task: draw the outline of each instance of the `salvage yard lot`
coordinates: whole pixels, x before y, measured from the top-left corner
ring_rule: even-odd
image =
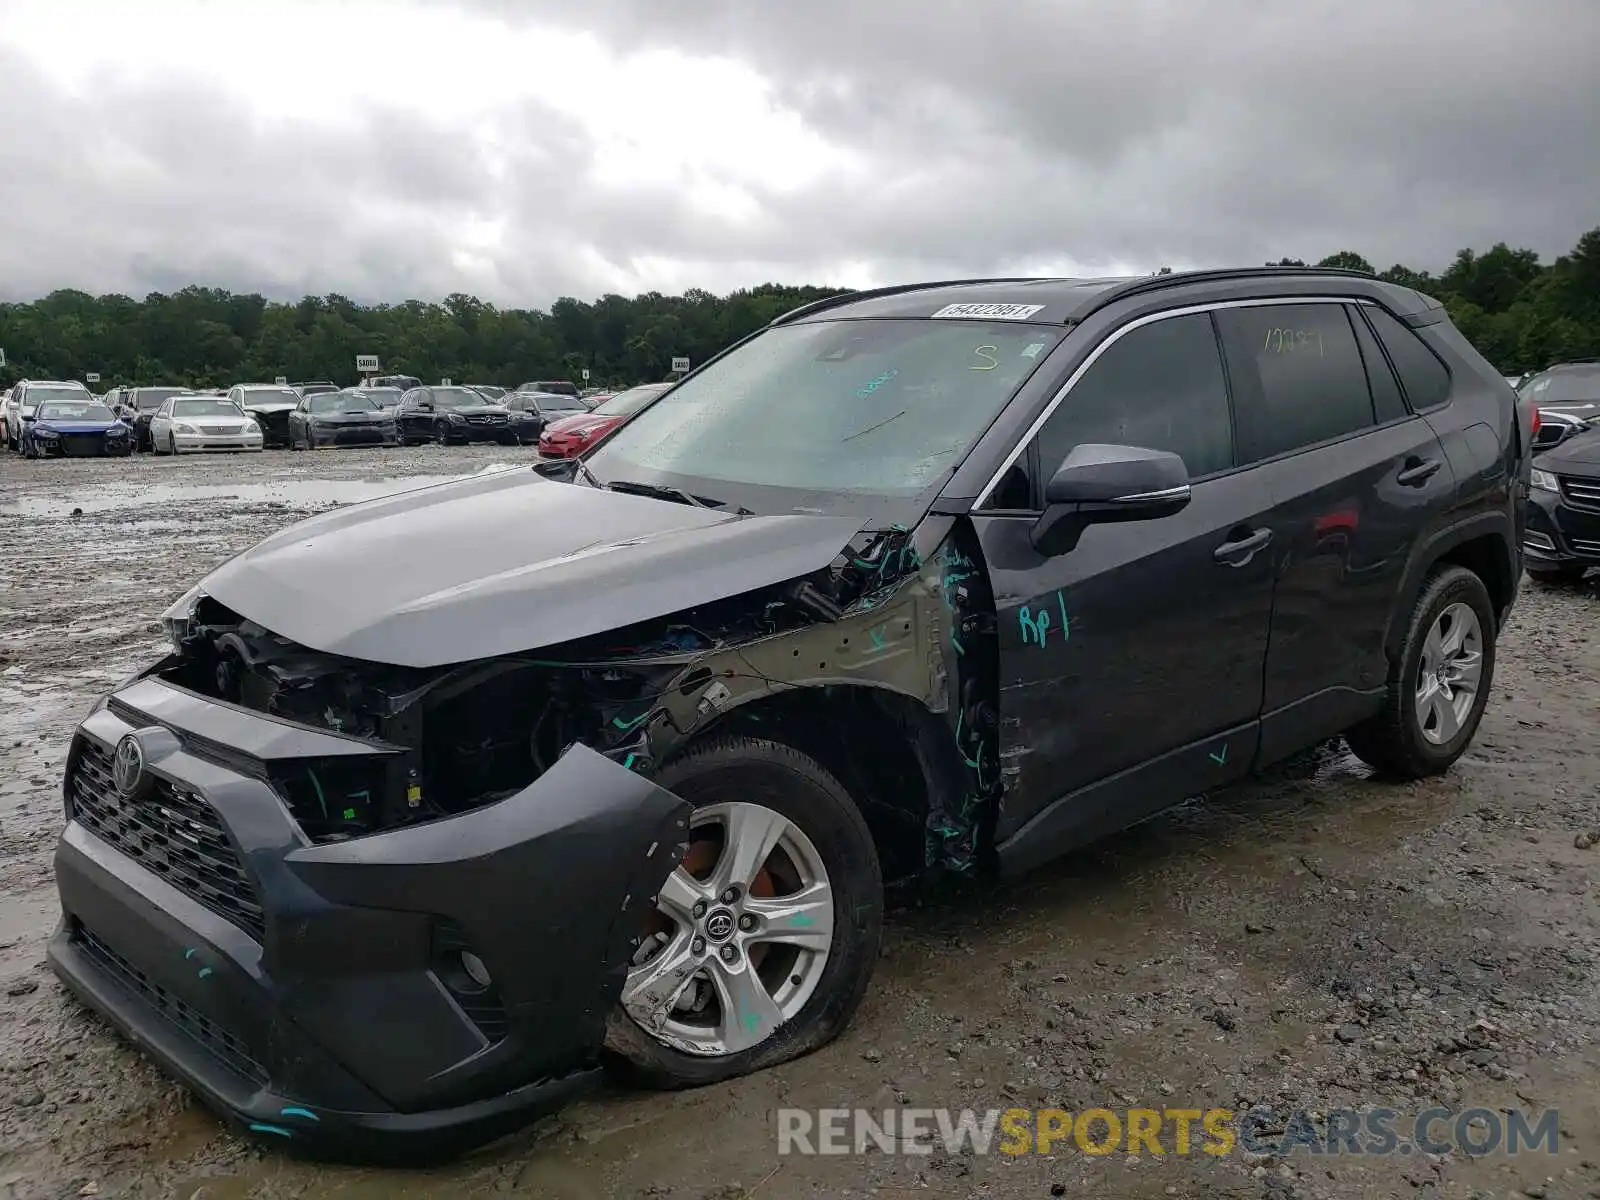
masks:
[[[303,514],[433,478],[531,461],[526,449],[425,449],[134,461],[0,462],[0,989],[0,1196],[450,1197],[512,1191],[551,1197],[1020,1196],[1068,1195],[1238,1197],[1600,1195],[1600,848],[1585,847],[1600,821],[1600,600],[1592,585],[1553,590],[1527,583],[1500,646],[1493,699],[1476,742],[1449,775],[1414,786],[1377,782],[1336,744],[1253,783],[1196,802],[1002,889],[961,888],[895,909],[872,990],[852,1029],[817,1055],[726,1085],[668,1096],[620,1092],[588,1102],[451,1168],[410,1175],[309,1166],[246,1148],[66,998],[43,966],[43,943],[57,915],[48,858],[62,821],[58,782],[70,729],[94,698],[160,650],[155,618],[188,583],[224,558]],[[1561,1109],[1559,1156],[1347,1159],[1086,1155],[778,1158],[777,1107],[1249,1107],[1285,1110],[1354,1106]]]

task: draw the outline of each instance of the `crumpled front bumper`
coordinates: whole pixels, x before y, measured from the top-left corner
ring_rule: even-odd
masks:
[[[370,1161],[430,1159],[459,1152],[558,1107],[596,1081],[605,1021],[618,997],[642,918],[686,847],[688,805],[598,752],[576,744],[523,792],[470,813],[340,842],[310,844],[256,764],[276,759],[380,752],[369,744],[226,706],[149,677],[123,687],[82,723],[67,761],[67,826],[54,861],[63,915],[48,958],[63,982],[226,1118],[269,1141],[316,1156]],[[131,800],[116,790],[109,767],[120,738],[138,729],[147,748],[148,793]],[[460,969],[463,950],[477,956],[493,979],[483,990]]]

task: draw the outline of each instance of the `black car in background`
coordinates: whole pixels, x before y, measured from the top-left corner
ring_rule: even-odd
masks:
[[[339,386],[331,381],[327,380],[316,380],[292,383],[288,385],[302,397],[312,395],[340,391]]]
[[[1531,502],[1524,538],[1527,571],[1534,579],[1549,582],[1578,579],[1591,567],[1600,567],[1600,428],[1589,428],[1563,441],[1560,445],[1535,457],[1530,482]]]
[[[406,375],[388,375],[372,377],[366,380],[363,386],[370,388],[395,388],[403,392],[422,386],[422,381],[417,377]]]
[[[502,404],[493,403],[472,388],[459,385],[415,387],[403,394],[398,412],[398,431],[400,443],[407,445],[435,442],[441,445],[491,441],[507,445],[515,442],[511,410]]]
[[[150,423],[153,416],[169,398],[190,393],[191,389],[183,387],[162,385],[158,386],[139,386],[122,388],[119,401],[133,412],[133,424],[136,440],[136,449],[143,451],[151,450]]]
[[[300,403],[303,397],[286,384],[237,384],[227,391],[226,396],[256,421],[262,431],[264,448],[285,448],[290,447],[289,416]]]
[[[503,403],[512,413],[511,427],[517,444],[534,446],[547,425],[553,421],[589,412],[589,407],[579,398],[565,394],[519,391],[507,397]]]
[[[508,393],[508,389],[497,385],[490,385],[470,383],[464,385],[481,394],[487,399],[494,402],[501,402]]]
[[[315,450],[331,446],[392,446],[397,444],[396,412],[384,409],[374,398],[354,390],[316,393],[305,396],[289,417],[290,448]]]

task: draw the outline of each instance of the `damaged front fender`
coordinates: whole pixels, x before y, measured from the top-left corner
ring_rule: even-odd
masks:
[[[685,853],[689,806],[677,796],[577,743],[534,783],[505,800],[461,815],[343,842],[295,849],[281,863],[287,875],[303,884],[301,910],[277,923],[278,937],[268,946],[268,971],[280,977],[284,1013],[339,1056],[378,1093],[401,1110],[452,1103],[457,1095],[482,1095],[488,1078],[503,1073],[507,1086],[525,1080],[530,1062],[552,1072],[592,1062],[599,1048],[608,1011],[617,1003],[642,922],[660,887]],[[474,1017],[499,1008],[505,1037],[486,1045],[488,1030],[428,1021],[429,1037],[416,1037],[416,1013],[452,1004]],[[472,955],[487,971],[487,987],[461,969],[462,955]],[[426,975],[407,969],[421,954],[432,964]]]

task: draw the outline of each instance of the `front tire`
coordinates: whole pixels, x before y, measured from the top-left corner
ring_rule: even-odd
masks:
[[[839,782],[815,760],[782,743],[747,737],[723,737],[694,748],[664,766],[654,782],[695,804],[689,854],[660,891],[656,930],[644,941],[624,985],[622,1002],[609,1018],[605,1044],[616,1066],[642,1083],[664,1088],[693,1087],[722,1081],[804,1055],[828,1043],[846,1027],[865,993],[878,956],[882,930],[883,886],[877,851],[861,814]],[[693,973],[672,975],[672,968],[692,964]]]
[[[1347,742],[1357,757],[1380,771],[1406,779],[1417,779],[1446,771],[1468,747],[1482,718],[1492,683],[1496,648],[1496,615],[1482,578],[1464,567],[1442,564],[1429,575],[1415,604],[1399,656],[1392,665],[1382,712],[1345,733]]]

